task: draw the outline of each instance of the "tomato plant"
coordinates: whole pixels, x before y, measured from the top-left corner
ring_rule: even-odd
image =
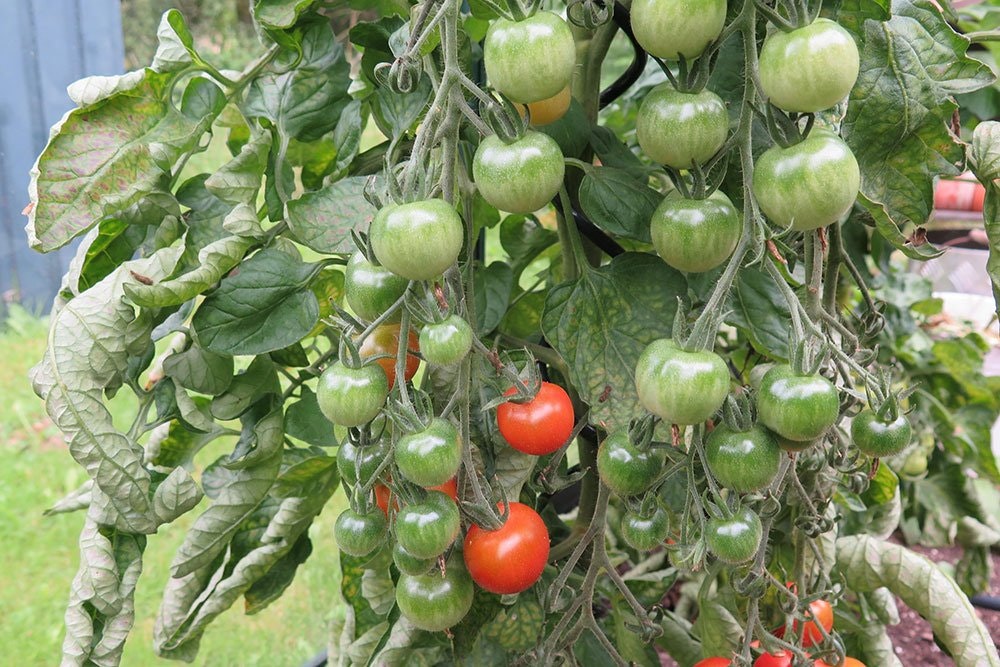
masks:
[[[483,589],[497,594],[514,594],[531,587],[540,577],[547,561],[549,552],[549,533],[541,517],[530,506],[514,502],[507,505],[508,513],[505,523],[496,530],[486,530],[477,525],[470,526],[464,541],[463,552],[466,566],[474,582]]]
[[[923,229],[932,215],[934,182],[972,168],[982,184],[991,276],[1000,285],[1000,131],[988,67],[972,57],[999,36],[979,9],[949,6],[947,16],[927,2],[825,3],[794,0],[636,0],[632,3],[432,0],[382,1],[259,0],[248,13],[261,49],[241,70],[225,69],[178,10],[165,13],[150,66],[122,76],[90,78],[69,89],[75,107],[56,126],[30,177],[29,243],[46,253],[74,244],[63,285],[52,306],[48,350],[30,380],[87,479],[51,511],[84,510],[79,571],[69,590],[64,663],[118,665],[132,624],[145,545],[187,513],[152,634],[157,655],[192,662],[213,618],[238,602],[255,614],[289,590],[298,568],[332,533],[339,543],[339,572],[325,573],[339,604],[330,660],[355,664],[630,664],[658,664],[664,651],[681,664],[810,664],[847,648],[865,663],[898,667],[888,630],[897,598],[923,615],[959,667],[1000,664],[967,596],[988,586],[993,532],[986,493],[1000,478],[987,442],[1000,409],[1000,383],[978,371],[991,345],[977,333],[945,329],[932,284],[907,267],[940,254]],[[899,542],[961,546],[952,577]]]
[[[508,444],[518,451],[537,456],[551,454],[564,445],[571,436],[575,422],[572,402],[564,389],[552,383],[542,382],[536,395],[525,403],[506,402],[497,407],[497,420],[500,433]],[[513,397],[516,393],[516,388],[510,388],[504,395]]]

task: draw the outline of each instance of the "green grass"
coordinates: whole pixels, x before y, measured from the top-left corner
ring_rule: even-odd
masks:
[[[26,376],[29,369],[41,356],[45,345],[46,323],[15,307],[0,331],[0,345],[6,354],[0,369],[0,509],[0,608],[3,612],[0,652],[6,665],[57,664],[63,635],[63,613],[70,583],[78,566],[77,537],[84,518],[80,513],[43,518],[42,511],[86,480],[85,472],[74,462],[56,430],[46,419],[41,401],[34,396]],[[340,493],[311,529],[315,552],[299,570],[296,580],[280,600],[255,616],[244,616],[240,602],[209,626],[196,665],[241,665],[296,666],[325,646],[329,615],[338,608],[338,567],[332,525],[343,498]],[[153,624],[171,560],[193,518],[193,512],[150,537],[137,594],[135,627],[125,649],[124,666],[169,664],[155,656],[151,648]],[[127,399],[116,399],[112,406],[118,420],[127,418],[131,405]]]

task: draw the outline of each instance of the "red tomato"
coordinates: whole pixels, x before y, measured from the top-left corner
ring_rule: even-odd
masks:
[[[855,658],[847,657],[839,667],[866,667],[865,664]],[[834,667],[821,660],[816,660],[813,667]]]
[[[497,419],[500,432],[511,447],[524,453],[539,456],[553,453],[565,444],[573,431],[575,419],[572,403],[567,393],[560,386],[543,381],[536,397],[529,402],[520,404],[511,402],[501,404],[497,409]],[[504,395],[509,396],[517,392],[511,387]]]
[[[487,531],[473,524],[465,537],[463,552],[466,566],[473,580],[483,589],[498,594],[514,594],[530,588],[540,577],[547,561],[550,546],[548,530],[540,516],[530,506],[515,502],[509,504],[509,515],[505,524],[497,531]]]
[[[758,657],[754,663],[753,667],[791,667],[793,660],[793,654],[783,650],[776,653],[765,653]]]
[[[378,356],[382,356],[375,361],[384,371],[387,377],[390,390],[394,385],[396,377],[395,363],[399,345],[400,324],[386,324],[377,327],[364,341],[359,348],[359,353],[362,359]],[[420,359],[413,354],[408,354],[406,359],[405,376],[406,381],[411,380],[419,367]],[[408,337],[408,351],[413,352],[419,352],[419,341],[417,333],[411,327]]]
[[[695,664],[694,667],[730,667],[732,663],[730,659],[722,657],[711,657],[702,660]]]
[[[830,603],[824,600],[817,600],[810,603],[809,612],[813,620],[807,621],[802,634],[802,646],[807,648],[822,643],[823,639],[823,634],[817,626],[817,623],[823,627],[829,635],[834,625],[834,616],[833,609]],[[797,634],[798,626],[797,621],[793,626],[793,632]]]
[[[380,483],[376,483],[374,487],[374,491],[376,503],[383,513],[388,515],[389,502],[391,491],[385,484]],[[457,502],[457,478],[453,478],[440,486],[427,487],[427,490],[435,490],[443,492]],[[398,501],[393,497],[393,505],[394,509],[398,509]]]

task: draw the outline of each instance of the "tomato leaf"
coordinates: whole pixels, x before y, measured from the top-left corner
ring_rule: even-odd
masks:
[[[254,0],[252,7],[255,20],[261,25],[267,28],[282,30],[292,27],[296,22],[301,14],[314,4],[314,0]]]
[[[786,301],[781,295],[768,274],[755,268],[746,268],[739,273],[729,301],[730,312],[727,323],[737,327],[748,338],[755,349],[773,359],[784,360],[788,358],[790,312]]]
[[[254,355],[282,349],[302,339],[318,321],[319,309],[317,298],[307,287],[316,267],[306,264],[277,249],[268,248],[242,263],[239,271],[223,280],[219,288],[206,298],[194,315],[192,322],[193,333],[204,348],[218,353],[230,355]]]
[[[987,271],[990,277],[996,306],[996,311],[1000,314],[1000,123],[993,121],[986,121],[978,125],[974,131],[971,155],[972,167],[977,177],[987,190],[984,202],[984,224],[989,242],[989,255],[987,263]]]
[[[892,3],[892,17],[887,21],[865,20],[861,52],[861,74],[851,94],[842,133],[861,165],[861,200],[875,218],[881,232],[899,249],[918,259],[929,254],[906,243],[900,230],[908,223],[922,225],[929,217],[933,203],[934,176],[958,174],[965,155],[961,142],[948,128],[956,105],[952,96],[973,91],[990,84],[995,77],[983,63],[966,57],[968,41],[954,32],[939,10],[924,0],[897,0]]]
[[[353,247],[351,230],[364,230],[374,215],[375,210],[364,197],[365,177],[357,176],[337,181],[288,203],[287,207],[288,223],[296,239],[317,252],[330,254],[350,252]]]
[[[32,247],[45,253],[61,247],[99,221],[128,207],[160,187],[160,179],[182,154],[194,148],[198,140],[222,109],[218,104],[201,118],[192,118],[177,110],[169,101],[174,75],[146,70],[116,77],[93,77],[74,83],[70,93],[80,106],[66,115],[53,129],[47,145],[33,170],[30,184],[27,233]]]
[[[839,539],[837,545],[837,567],[850,589],[862,592],[869,592],[884,586],[901,598],[903,602],[930,622],[936,637],[947,649],[957,664],[1000,666],[996,646],[966,596],[953,580],[931,561],[901,546],[866,536],[850,536]]]
[[[634,376],[635,366],[643,350],[653,340],[670,336],[678,298],[686,294],[686,285],[682,275],[669,267],[656,256],[642,253],[625,253],[599,269],[586,269],[578,281],[560,285],[549,292],[542,320],[542,329],[547,339],[569,365],[570,379],[591,408],[591,422],[612,429],[625,426],[629,420],[644,413],[639,405]]]
[[[240,153],[229,162],[220,167],[205,180],[205,187],[220,200],[230,204],[254,204],[258,193],[267,164],[268,153],[271,147],[271,134],[262,131],[242,147]]]
[[[163,361],[163,368],[166,375],[172,377],[181,386],[196,392],[213,396],[223,393],[229,386],[232,381],[234,368],[233,358],[206,350],[197,345],[193,345],[184,351],[172,354]]]
[[[477,329],[481,335],[491,332],[497,327],[507,311],[514,282],[514,274],[510,266],[502,262],[493,262],[483,270],[475,284],[475,303],[477,319]]]
[[[184,68],[199,59],[194,47],[194,38],[189,29],[181,12],[176,9],[169,9],[163,14],[157,31],[158,45],[150,68],[160,73],[176,71]]]
[[[580,185],[579,194],[581,210],[596,226],[613,235],[629,238],[648,243],[651,239],[649,222],[662,197],[654,190],[627,171],[609,167],[601,167],[587,173]]]
[[[725,606],[714,600],[702,600],[699,606],[699,613],[694,625],[695,630],[701,639],[704,655],[732,655],[736,649],[743,635],[744,629],[734,616]]]

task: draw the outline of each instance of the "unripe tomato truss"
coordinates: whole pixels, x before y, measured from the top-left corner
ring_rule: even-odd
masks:
[[[287,590],[302,561],[334,540],[340,569],[324,580],[341,592],[336,654],[356,664],[653,664],[663,651],[694,667],[824,665],[848,649],[869,660],[896,595],[930,620],[938,642],[967,667],[1000,662],[963,592],[984,584],[982,561],[992,539],[982,495],[998,474],[980,439],[1000,412],[1000,400],[980,374],[982,339],[940,332],[930,288],[900,267],[938,255],[922,230],[933,213],[933,183],[966,165],[983,184],[983,228],[1000,226],[1000,125],[983,118],[992,71],[966,53],[1000,37],[978,9],[915,2],[832,3],[819,0],[569,0],[415,0],[407,2],[256,1],[246,18],[264,51],[239,70],[224,70],[176,9],[164,14],[151,66],[121,77],[90,79],[70,91],[77,106],[54,129],[31,174],[28,237],[44,252],[79,243],[50,316],[49,350],[31,373],[32,386],[88,479],[52,510],[88,509],[67,617],[64,663],[116,665],[133,618],[135,585],[147,536],[199,506],[174,559],[153,635],[157,655],[192,661],[208,622],[240,596],[252,614]],[[902,526],[906,542],[952,535],[969,548],[951,576],[885,537]],[[135,394],[131,425],[111,401],[118,391]],[[203,150],[213,173],[193,171]],[[960,499],[927,505],[944,491]]]

